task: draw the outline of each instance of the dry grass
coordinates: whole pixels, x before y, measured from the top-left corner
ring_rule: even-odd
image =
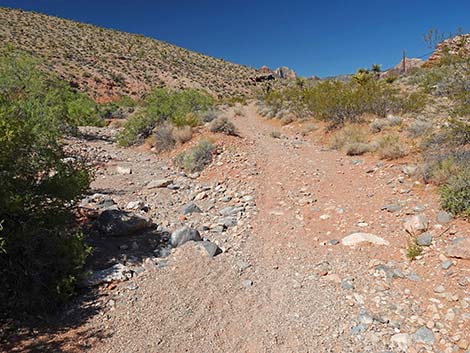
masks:
[[[238,135],[237,130],[234,124],[226,117],[221,117],[212,121],[209,128],[211,132],[222,133],[234,136]]]
[[[377,150],[380,158],[383,159],[392,160],[400,158],[406,156],[407,152],[406,151],[406,147],[400,139],[399,134],[392,134],[386,135],[381,137],[377,140],[378,146]]]
[[[368,143],[368,138],[366,130],[361,125],[355,124],[351,124],[345,126],[334,133],[330,140],[330,148],[339,150],[343,148],[347,145],[351,145],[361,143]]]
[[[193,133],[192,132],[192,128],[189,126],[184,126],[182,127],[177,127],[173,128],[172,133],[174,140],[181,144],[183,144],[190,141],[192,137]]]

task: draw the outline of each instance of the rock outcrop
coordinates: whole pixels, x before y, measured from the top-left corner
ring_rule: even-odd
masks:
[[[431,66],[436,64],[440,62],[443,57],[447,55],[454,56],[466,57],[470,57],[470,34],[462,34],[448,39],[443,41],[437,45],[435,49],[433,54],[429,58],[426,64]]]

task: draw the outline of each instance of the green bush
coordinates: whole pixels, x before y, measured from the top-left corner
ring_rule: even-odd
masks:
[[[94,106],[81,95],[71,90],[69,86],[52,77],[47,76],[37,69],[37,62],[31,57],[12,49],[0,52],[0,190],[0,219],[2,226],[0,261],[0,312],[12,314],[34,313],[49,310],[72,294],[76,280],[80,275],[88,250],[84,244],[82,236],[74,221],[74,206],[89,186],[90,178],[88,170],[79,162],[64,153],[61,142],[64,131],[69,131],[95,115]]]
[[[422,110],[426,102],[426,96],[420,93],[405,95],[384,82],[376,79],[370,73],[357,73],[357,79],[348,82],[332,80],[321,81],[310,87],[301,88],[297,87],[291,87],[280,91],[274,90],[268,93],[265,98],[265,104],[271,108],[275,114],[284,109],[292,111],[298,116],[304,116],[313,115],[316,119],[327,121],[334,128],[349,123],[360,122],[362,114],[373,114],[383,118],[390,113],[418,112]]]
[[[200,141],[197,145],[190,150],[186,152],[181,153],[176,157],[174,161],[176,166],[180,167],[189,172],[198,172],[203,170],[206,165],[210,164],[212,160],[213,146],[211,142],[205,139]]]
[[[470,143],[470,125],[466,119],[450,119],[446,128],[436,133],[428,139],[424,145],[425,149],[425,158],[424,177],[426,181],[430,181],[437,185],[441,186],[440,190],[441,204],[442,208],[450,212],[455,215],[470,215],[470,152],[467,147]]]
[[[448,211],[454,215],[463,215],[470,216],[470,170],[467,168],[461,171],[460,173],[452,175],[440,189],[441,199],[441,205],[444,210]]]
[[[202,92],[195,90],[172,91],[161,88],[155,90],[146,98],[140,111],[129,118],[118,138],[118,142],[123,146],[128,146],[142,141],[149,136],[154,128],[158,125],[168,121],[179,127],[186,126],[196,126],[200,124],[200,120],[197,114],[206,111],[212,106],[214,102],[212,97]]]

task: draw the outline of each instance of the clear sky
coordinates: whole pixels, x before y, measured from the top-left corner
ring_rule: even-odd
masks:
[[[432,27],[445,32],[453,31],[460,26],[466,31],[470,31],[470,0],[395,0],[391,1],[373,0],[344,1],[338,0],[311,1],[305,0],[273,1],[239,0],[229,1],[199,0],[0,0],[0,5],[45,13],[101,26],[144,35],[169,42],[176,45],[234,62],[258,68],[264,64],[272,68],[284,65],[292,68],[304,76],[326,76],[353,72],[359,67],[368,67],[374,63],[382,64],[383,69],[392,66],[401,60],[402,50],[406,49],[409,56],[420,56],[430,51],[423,40],[423,34]]]

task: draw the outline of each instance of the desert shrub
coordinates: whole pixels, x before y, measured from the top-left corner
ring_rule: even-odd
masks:
[[[243,108],[239,106],[235,108],[234,111],[235,116],[243,117],[245,116],[245,112]]]
[[[224,102],[230,106],[232,107],[238,104],[245,105],[247,104],[247,100],[245,96],[232,96],[230,97],[225,99]]]
[[[290,124],[294,121],[294,118],[292,114],[289,114],[281,118],[281,122],[280,120],[282,126],[284,126]]]
[[[209,123],[211,122],[220,116],[221,112],[217,110],[213,109],[210,109],[202,113],[201,114],[201,121],[204,123]]]
[[[413,138],[421,137],[421,136],[425,135],[429,132],[432,127],[432,123],[429,122],[424,120],[416,120],[411,123],[407,129],[408,135]]]
[[[391,84],[397,80],[398,79],[398,75],[394,74],[390,75],[389,74],[386,78],[385,76],[385,82],[389,84]]]
[[[186,126],[193,127],[199,126],[201,124],[201,120],[199,116],[195,113],[193,112],[189,112],[184,115],[178,116],[176,116],[171,119],[172,124],[177,127],[182,127]]]
[[[345,151],[347,155],[352,156],[360,155],[373,151],[373,145],[372,145],[368,143],[356,142],[358,143],[347,143],[344,147]]]
[[[269,136],[276,139],[280,139],[281,137],[281,133],[278,131],[271,131],[269,134]]]
[[[414,260],[419,256],[421,255],[423,250],[421,246],[417,244],[416,238],[414,238],[409,241],[406,251],[406,255],[409,260]]]
[[[311,123],[308,123],[304,125],[301,133],[303,135],[301,136],[306,136],[317,129],[317,126],[315,124]]]
[[[402,118],[398,116],[392,115],[390,115],[385,118],[375,120],[369,124],[370,130],[374,133],[378,133],[385,129],[386,127],[390,127],[399,126],[402,124]]]
[[[425,155],[425,164],[423,170],[425,181],[432,182],[437,185],[444,185],[452,176],[460,174],[470,166],[470,151],[449,151],[436,154],[438,155],[429,154]]]
[[[189,172],[198,172],[203,170],[212,161],[213,147],[212,143],[209,141],[204,139],[199,142],[195,147],[186,152],[181,153],[176,157],[174,161],[175,165]]]
[[[393,134],[391,135],[387,135],[382,137],[377,140],[378,148],[378,153],[380,158],[390,160],[397,159],[406,156],[406,150],[398,135]]]
[[[152,144],[157,151],[164,151],[171,150],[175,146],[176,142],[173,132],[173,126],[169,123],[165,123],[157,126],[153,131],[152,140]]]
[[[223,133],[227,135],[231,135],[235,136],[237,135],[237,131],[235,125],[226,117],[221,117],[216,119],[211,123],[210,127],[210,131],[214,132]]]
[[[440,189],[441,201],[441,205],[443,209],[455,215],[463,215],[470,216],[470,169],[467,167],[456,174],[452,175]]]
[[[92,105],[63,83],[52,77],[46,75],[37,69],[37,62],[31,57],[10,48],[0,53],[0,156],[0,218],[2,226],[0,261],[0,312],[17,315],[49,311],[71,296],[88,252],[80,232],[74,221],[74,206],[89,186],[90,172],[77,160],[66,155],[61,144],[63,134],[82,122],[79,112],[85,106],[85,113]]]
[[[468,148],[470,141],[470,124],[464,119],[450,119],[447,126],[429,137],[423,145],[425,149],[424,154],[425,160],[423,177],[428,181],[440,186],[441,207],[455,215],[470,215],[470,151]]]
[[[431,93],[437,96],[447,96],[451,97],[460,92],[468,90],[468,84],[465,83],[470,75],[470,60],[467,58],[449,57],[448,59],[443,61],[439,64],[431,67],[426,66],[416,70],[411,78],[411,82],[419,85],[424,88],[426,92]]]
[[[424,94],[402,94],[396,89],[381,81],[374,79],[372,75],[368,73],[358,75],[362,77],[348,82],[331,80],[321,81],[312,86],[302,88],[292,87],[282,90],[273,90],[266,95],[265,100],[266,105],[270,107],[276,113],[287,107],[298,116],[307,116],[311,114],[320,120],[328,121],[333,128],[341,126],[347,123],[356,123],[360,121],[363,114],[372,114],[382,117],[392,114],[422,111],[426,102]]]
[[[388,126],[387,121],[384,119],[377,119],[370,123],[369,125],[371,132],[376,133],[377,133],[381,132],[384,128]]]
[[[102,114],[99,106],[90,98],[86,94],[82,93],[75,92],[69,91],[68,96],[66,100],[67,104],[67,109],[66,113],[69,126],[104,126],[104,120],[101,119]]]
[[[200,124],[199,113],[206,111],[213,105],[213,98],[202,92],[195,90],[172,91],[160,88],[153,91],[145,100],[142,108],[139,113],[132,116],[125,125],[123,130],[118,137],[118,141],[122,146],[126,146],[140,142],[149,136],[156,126],[168,121],[179,127],[188,125],[191,126],[196,126]]]
[[[177,127],[173,128],[173,132],[172,132],[174,140],[175,140],[179,143],[183,144],[191,140],[192,136],[192,128],[189,126],[184,126],[182,127]]]
[[[403,120],[401,117],[394,115],[388,115],[385,120],[386,121],[388,126],[394,127],[399,126],[402,124]]]
[[[335,132],[332,137],[330,141],[330,147],[337,150],[341,149],[347,145],[351,145],[360,143],[364,143],[364,144],[368,142],[368,138],[366,133],[364,129],[360,126],[356,124],[350,124]]]

